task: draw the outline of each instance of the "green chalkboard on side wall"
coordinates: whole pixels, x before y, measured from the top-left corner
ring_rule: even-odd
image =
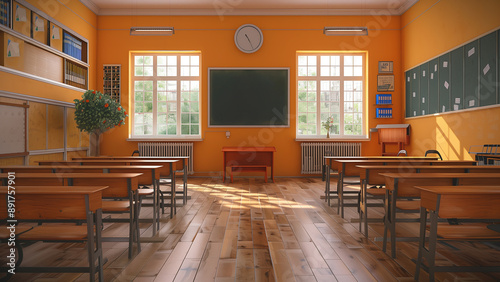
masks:
[[[209,127],[289,127],[289,68],[208,68],[209,83],[208,87],[209,91],[209,108],[208,113],[209,123]]]

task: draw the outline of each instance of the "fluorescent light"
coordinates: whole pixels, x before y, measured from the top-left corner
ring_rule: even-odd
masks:
[[[368,31],[366,27],[325,27],[324,30],[324,34],[330,36],[347,36],[364,35],[368,35]]]
[[[130,29],[130,35],[140,35],[159,36],[169,36],[174,34],[174,28],[172,27],[133,27],[131,28]]]

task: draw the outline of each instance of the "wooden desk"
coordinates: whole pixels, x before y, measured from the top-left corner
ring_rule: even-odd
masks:
[[[384,253],[386,251],[387,239],[387,231],[391,232],[391,254],[394,259],[396,256],[396,243],[395,229],[396,223],[396,206],[398,198],[420,198],[420,189],[415,188],[415,186],[452,186],[465,185],[486,186],[498,184],[500,180],[500,173],[382,173],[386,180],[385,184],[387,189],[385,199],[385,211],[383,249]]]
[[[72,160],[157,160],[161,161],[164,160],[177,160],[182,162],[183,180],[183,206],[187,203],[188,198],[187,193],[187,184],[188,166],[188,162],[190,157],[186,156],[99,156],[97,157],[88,157],[72,158]]]
[[[274,154],[276,151],[275,147],[222,147],[223,157],[223,182],[226,178],[226,171],[227,167],[231,167],[235,165],[260,165],[270,167],[271,173],[271,178],[274,183]]]
[[[500,173],[500,166],[487,166],[465,165],[441,165],[436,165],[368,165],[356,165],[357,168],[361,169],[360,176],[361,185],[359,209],[360,233],[362,229],[362,225],[364,225],[364,232],[366,237],[368,237],[367,195],[368,185],[377,185],[381,186],[385,185],[385,177],[379,174],[382,173]],[[385,195],[385,189],[380,189],[381,192]]]
[[[138,184],[143,186],[152,185],[153,187],[153,196],[156,196],[153,201],[153,206],[156,213],[156,228],[152,230],[154,236],[159,228],[160,211],[157,196],[157,190],[158,182],[160,179],[160,169],[164,166],[160,165],[140,165],[138,166],[134,165],[130,166],[124,165],[111,165],[107,164],[99,165],[76,165],[72,164],[68,165],[61,164],[63,165],[56,165],[44,166],[40,165],[30,166],[14,166],[4,165],[0,166],[0,173],[14,172],[17,173],[31,173],[35,172],[42,173],[68,173],[72,172],[77,173],[142,173],[142,175],[138,177]]]
[[[408,157],[393,158],[385,159],[388,158],[362,159],[339,159],[332,157],[327,157],[338,169],[338,181],[337,185],[338,205],[338,212],[344,218],[344,207],[349,206],[358,206],[358,204],[344,204],[343,186],[345,177],[359,177],[362,170],[356,166],[360,165],[432,165],[436,164],[443,165],[472,165],[476,163],[475,161],[439,161],[435,158],[406,158]],[[330,206],[330,177],[328,172],[325,187],[325,196],[328,203]],[[329,171],[329,167],[327,165],[327,171]],[[357,182],[353,183],[357,185]]]
[[[329,165],[331,169],[335,171],[338,170],[338,167],[334,165],[333,160],[401,160],[405,159],[410,160],[438,160],[438,158],[436,157],[411,156],[349,156],[345,157],[333,156],[324,156],[324,160],[326,165]]]
[[[136,193],[138,186],[138,177],[142,175],[141,173],[15,173],[15,185],[28,186],[35,185],[39,186],[58,185],[64,186],[93,185],[105,185],[109,187],[102,191],[102,198],[119,199],[128,200],[128,209],[121,207],[114,207],[120,202],[114,201],[105,201],[108,212],[125,212],[129,214],[129,237],[125,238],[113,238],[108,240],[117,241],[129,241],[129,257],[132,257],[133,238],[136,237],[136,243],[138,247],[138,253],[141,249],[140,244],[140,237],[138,221],[139,201],[138,194]],[[0,173],[0,178],[2,181],[3,185],[7,185],[8,173]],[[123,222],[123,220],[113,219],[110,222]],[[155,223],[156,218],[153,218],[153,228]]]
[[[89,166],[87,165],[98,166],[122,166],[153,165],[161,165],[162,167],[160,170],[160,178],[166,178],[170,179],[171,192],[173,196],[176,194],[175,189],[175,179],[173,171],[173,164],[179,162],[179,160],[77,160],[73,161],[38,161],[39,165],[82,165]],[[154,204],[153,204],[159,215],[158,198],[159,182],[157,185],[153,188],[155,189]],[[176,198],[172,196],[171,212],[170,217],[172,218],[175,213],[176,215]],[[159,227],[159,220],[158,222],[158,229]]]
[[[63,220],[70,220],[85,221],[87,226],[77,226],[65,225],[65,227],[39,225],[24,233],[16,236],[16,248],[22,253],[22,242],[42,241],[46,242],[75,241],[86,241],[88,250],[88,267],[36,267],[22,266],[22,256],[16,263],[16,273],[23,272],[49,273],[54,272],[89,272],[91,281],[95,281],[95,274],[99,271],[99,280],[103,282],[103,266],[104,262],[101,237],[102,217],[101,213],[102,201],[102,192],[108,187],[102,186],[49,187],[30,186],[26,187],[15,185],[15,218],[9,217],[7,196],[10,189],[6,186],[0,186],[0,193],[5,200],[0,201],[0,217],[10,224],[24,221]],[[7,273],[8,267],[1,266],[0,271]],[[1,239],[5,242],[9,238],[11,234]],[[22,232],[16,228],[16,233]],[[77,232],[71,232],[77,228]]]
[[[450,186],[417,186],[421,194],[421,205],[419,249],[416,265],[415,280],[418,281],[420,272],[420,268],[426,268],[429,274],[430,281],[434,281],[434,276],[435,272],[446,272],[457,271],[461,272],[500,271],[500,266],[435,266],[436,247],[438,236],[445,240],[496,240],[500,239],[500,233],[487,229],[487,223],[471,226],[470,224],[458,225],[438,225],[438,218],[468,219],[487,220],[491,222],[496,222],[500,221],[500,186],[462,186],[458,187]],[[429,210],[430,231],[428,237],[426,235],[426,230],[428,222],[427,216]],[[427,268],[423,263],[422,258],[426,258],[427,264]],[[428,248],[425,247],[425,243],[428,238]]]

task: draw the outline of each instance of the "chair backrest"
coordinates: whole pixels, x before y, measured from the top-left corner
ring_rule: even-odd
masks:
[[[133,157],[135,153],[136,154],[137,153],[140,157],[140,151],[138,150],[134,150],[132,154]]]
[[[407,151],[405,150],[400,150],[397,155],[397,156],[402,155],[407,156]]]
[[[442,156],[440,154],[437,150],[428,150],[425,152],[425,156],[427,156],[429,154],[437,154],[439,156],[440,160],[443,160]]]

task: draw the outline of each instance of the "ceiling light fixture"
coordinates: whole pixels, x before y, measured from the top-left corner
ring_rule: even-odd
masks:
[[[131,27],[130,30],[130,35],[153,36],[170,36],[174,34],[174,27]]]
[[[365,27],[324,27],[324,31],[322,32],[326,35],[331,36],[353,36],[357,35],[364,36],[368,35],[368,29]]]

